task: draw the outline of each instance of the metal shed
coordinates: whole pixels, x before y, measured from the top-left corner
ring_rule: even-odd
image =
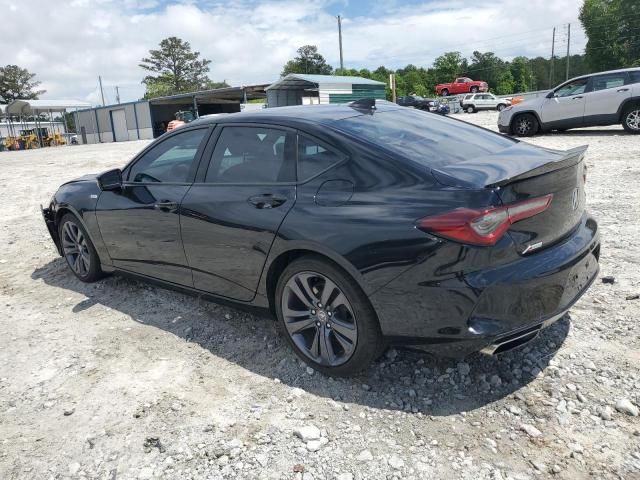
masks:
[[[317,75],[301,74],[289,74],[266,88],[268,108],[275,107],[308,104],[344,103],[364,98],[386,99],[386,83],[360,77],[350,76]]]
[[[265,88],[268,84],[235,87],[229,87],[193,92],[121,104],[111,105],[83,110],[76,113],[76,125],[83,143],[94,143],[156,138],[164,133],[169,122],[175,119],[176,111],[192,111],[197,116],[216,113],[231,113],[241,111],[241,104],[254,99],[262,99],[266,97]]]

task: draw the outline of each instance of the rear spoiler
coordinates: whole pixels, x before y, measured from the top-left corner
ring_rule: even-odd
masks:
[[[523,142],[519,142],[513,146],[492,155],[488,155],[452,164],[432,170],[432,174],[439,183],[446,185],[467,188],[493,188],[500,187],[513,182],[549,173],[553,171],[573,166],[583,161],[584,156],[588,146],[581,146],[566,151],[562,151],[531,146]]]

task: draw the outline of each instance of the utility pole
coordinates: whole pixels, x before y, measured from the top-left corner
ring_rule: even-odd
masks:
[[[120,103],[119,87],[117,86],[115,86],[116,96],[116,101],[119,105],[121,102]]]
[[[102,101],[102,105],[105,106],[105,103],[103,89],[101,76],[99,76],[99,84],[101,95]]]
[[[549,83],[549,88],[553,88],[553,81],[554,65],[555,43],[555,37],[556,29],[554,26],[553,31],[552,47],[551,58],[550,66]]]
[[[341,17],[339,14],[337,17],[338,23],[339,43],[340,63],[340,67],[341,71],[344,71],[343,56],[342,38],[341,21]]]
[[[390,74],[389,77],[390,84],[390,88],[392,93],[392,99],[393,103],[396,103],[396,89],[395,74]]]
[[[568,23],[567,38],[567,43],[566,64],[566,76],[565,80],[569,80],[569,76],[570,50],[571,28],[571,24],[569,23]]]

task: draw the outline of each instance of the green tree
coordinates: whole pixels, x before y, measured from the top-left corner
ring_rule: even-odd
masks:
[[[284,66],[281,76],[285,76],[290,73],[307,74],[316,74],[329,75],[333,73],[333,68],[327,63],[325,59],[318,51],[317,45],[305,45],[297,49],[297,56],[293,59],[288,61]]]
[[[581,8],[579,17],[588,39],[585,50],[587,62],[592,69],[599,71],[631,66],[640,60],[640,0],[585,0]]]
[[[434,81],[436,84],[440,83],[451,82],[457,76],[468,69],[467,59],[463,58],[460,52],[454,51],[456,52],[447,52],[436,58],[433,64],[433,71]]]
[[[483,53],[478,51],[474,51],[467,72],[468,76],[476,80],[482,80],[487,82],[490,90],[497,90],[498,83],[503,81],[508,69],[507,63],[498,57],[492,52],[487,52]]]
[[[505,69],[497,80],[495,87],[495,92],[499,95],[505,95],[509,94],[514,93],[514,79],[512,74],[509,69]],[[525,90],[518,90],[521,91],[527,91]]]
[[[149,52],[150,56],[142,59],[139,65],[143,69],[153,73],[146,76],[142,82],[146,87],[145,99],[205,89],[211,81],[207,75],[211,61],[206,59],[200,59],[200,52],[194,52],[188,42],[176,37],[169,37],[160,42],[160,48]]]
[[[533,88],[533,74],[529,59],[526,57],[520,56],[514,58],[510,63],[509,67],[513,82],[513,91],[507,93],[512,93],[527,92]],[[501,79],[504,80],[504,73]]]
[[[27,70],[16,65],[7,65],[4,67],[0,67],[0,97],[7,103],[17,99],[37,99],[39,95],[43,94],[47,90],[36,90],[42,83],[34,79],[36,74],[31,73]]]

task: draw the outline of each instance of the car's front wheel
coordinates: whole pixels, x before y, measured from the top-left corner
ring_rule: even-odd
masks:
[[[627,108],[623,114],[622,119],[622,125],[624,129],[628,132],[633,133],[640,133],[640,105],[635,105]]]
[[[479,91],[478,87],[474,86],[470,88],[470,92],[473,93],[477,93]]]
[[[512,130],[516,135],[521,136],[531,136],[537,133],[539,128],[538,122],[535,116],[531,114],[525,113],[517,116],[514,120],[512,126]]]
[[[449,93],[448,89],[443,89],[441,92],[441,96],[445,97],[449,95]]]
[[[473,106],[470,106],[466,107],[467,114],[468,113],[474,113],[476,110]]]
[[[281,275],[276,288],[275,299],[276,312],[281,329],[298,356],[315,369],[328,375],[345,376],[354,374],[366,368],[382,351],[383,341],[376,314],[364,293],[347,273],[331,263],[319,257],[310,256],[297,259],[287,266]]]
[[[505,104],[498,104],[496,108],[497,108],[497,111],[501,111],[505,109],[507,105]]]
[[[73,214],[67,213],[61,219],[59,223],[58,229],[63,255],[69,267],[76,277],[84,282],[93,282],[98,280],[104,276],[97,253],[87,233],[79,221]]]

